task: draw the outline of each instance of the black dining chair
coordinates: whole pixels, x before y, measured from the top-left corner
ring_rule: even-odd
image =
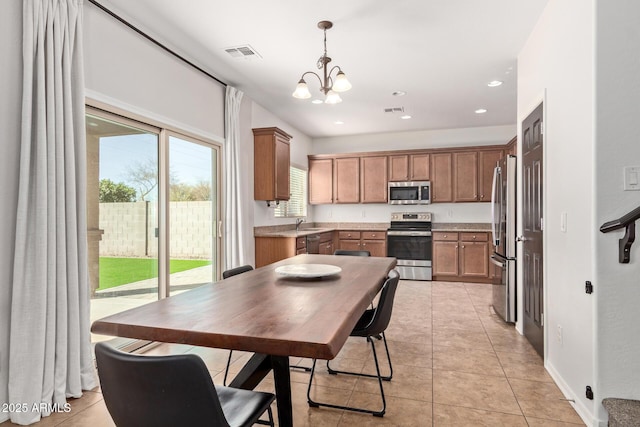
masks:
[[[399,280],[399,275],[396,270],[392,270],[386,280],[381,290],[378,305],[373,309],[369,309],[365,311],[350,334],[353,337],[365,337],[367,341],[371,344],[376,370],[376,375],[355,372],[341,371],[331,369],[327,360],[327,367],[330,374],[345,374],[376,378],[378,379],[379,386],[382,400],[382,410],[375,410],[330,404],[315,401],[311,399],[310,394],[316,363],[314,358],[307,393],[308,403],[310,407],[317,407],[322,406],[365,413],[369,413],[375,416],[381,417],[385,414],[386,408],[386,403],[382,380],[389,381],[392,379],[393,371],[388,346],[384,332],[388,326],[391,318],[393,303]],[[377,335],[381,335],[383,340],[388,361],[390,371],[389,375],[385,376],[381,375],[373,337]]]
[[[333,255],[344,256],[354,256],[369,257],[370,255],[370,251],[362,250],[353,250],[339,249],[334,251]],[[373,308],[373,301],[371,304],[371,308]],[[376,337],[380,340],[382,338]]]
[[[203,360],[195,354],[186,354],[159,356],[147,356],[124,353],[104,343],[98,343],[95,347],[96,359],[102,394],[109,413],[118,427],[172,427],[181,425],[196,426],[250,426],[256,423],[274,426],[271,405],[275,398],[274,394],[219,386],[215,386]],[[266,411],[270,421],[258,420]]]
[[[334,251],[333,255],[337,255],[356,256],[362,256],[367,257],[371,255],[369,251],[363,250],[351,250],[339,249]]]
[[[222,273],[223,279],[227,279],[227,278],[247,272],[253,270],[253,267],[250,265],[244,265],[242,266],[236,267],[225,271]],[[227,380],[231,362],[233,350],[230,350],[223,380],[223,385],[226,386],[227,384]]]
[[[242,266],[241,266],[224,271],[222,274],[223,279],[226,279],[233,276],[247,272],[253,270],[253,267],[250,265],[244,265]]]

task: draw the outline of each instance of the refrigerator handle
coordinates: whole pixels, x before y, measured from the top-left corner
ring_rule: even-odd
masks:
[[[496,217],[496,205],[498,204],[497,195],[497,182],[499,170],[499,166],[496,166],[494,169],[492,185],[491,211],[492,217],[492,222],[491,226],[492,232],[492,239],[494,246],[499,246],[499,241],[497,238],[497,232],[498,222],[499,218]]]
[[[503,268],[505,267],[505,263],[496,258],[497,257],[491,256],[490,259],[491,263],[492,263],[497,266],[501,268]]]

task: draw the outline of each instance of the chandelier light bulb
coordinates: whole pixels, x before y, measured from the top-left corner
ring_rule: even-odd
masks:
[[[311,94],[306,83],[304,79],[300,79],[292,96],[298,99],[307,99],[311,97]]]
[[[329,90],[326,96],[325,103],[330,104],[336,104],[342,102],[342,100],[337,92],[333,91],[334,90]]]
[[[337,74],[334,82],[332,88],[335,92],[343,92],[347,91],[353,87],[346,77],[346,75],[341,71],[340,70]]]

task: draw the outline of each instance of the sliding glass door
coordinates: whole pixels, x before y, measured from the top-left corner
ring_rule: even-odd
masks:
[[[171,134],[169,138],[168,160],[169,166],[169,250],[170,258],[169,293],[174,294],[213,281],[216,276],[216,265],[214,261],[218,254],[217,247],[217,225],[218,221],[215,200],[217,200],[217,153],[214,148],[184,137]]]
[[[93,320],[150,302],[216,280],[220,263],[220,240],[218,236],[219,206],[219,146],[204,141],[97,109],[88,108],[86,119],[88,168],[87,179],[87,204],[90,282],[91,286],[91,319]],[[93,335],[92,342],[113,338]]]

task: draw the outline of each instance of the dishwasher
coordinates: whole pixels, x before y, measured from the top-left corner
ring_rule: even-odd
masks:
[[[308,254],[319,254],[320,244],[320,237],[319,233],[314,235],[308,235],[306,238],[306,249]]]

